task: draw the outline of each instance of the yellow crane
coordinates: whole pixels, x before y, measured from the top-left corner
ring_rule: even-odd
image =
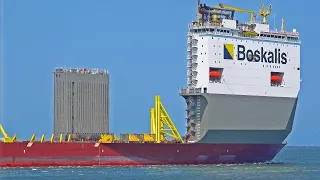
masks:
[[[262,22],[265,24],[267,23],[267,18],[266,17],[271,14],[272,9],[272,5],[270,3],[269,8],[270,9],[266,10],[264,8],[264,4],[262,1],[262,5],[261,8],[259,12],[259,15],[262,16],[263,20]]]
[[[219,3],[218,6],[220,8],[232,10],[239,12],[245,12],[250,14],[250,23],[251,25],[254,21],[255,12],[252,10],[248,10],[240,8],[230,6],[222,4],[223,3]]]
[[[17,135],[15,133],[13,138],[12,138],[6,134],[6,133],[2,125],[0,123],[0,130],[3,135],[4,139],[5,144],[6,143],[9,143],[16,142],[17,139]]]

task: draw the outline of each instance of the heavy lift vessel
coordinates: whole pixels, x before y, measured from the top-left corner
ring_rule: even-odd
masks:
[[[231,144],[208,144],[188,143],[181,137],[169,116],[160,100],[160,96],[155,96],[155,107],[150,110],[150,134],[121,134],[119,139],[115,134],[101,134],[99,141],[95,142],[85,139],[76,140],[72,138],[70,133],[65,141],[61,133],[56,139],[53,133],[49,141],[45,141],[45,135],[42,135],[40,141],[36,141],[36,136],[34,133],[29,141],[18,142],[16,133],[13,138],[7,135],[2,126],[0,124],[0,129],[4,137],[4,142],[0,142],[0,167],[22,167],[77,166],[94,166],[117,165],[157,165],[180,164],[205,164],[228,163],[257,162],[257,159],[251,156],[255,154],[263,154],[265,159],[271,160],[277,150],[281,149],[283,145],[279,144],[277,148],[265,154],[265,150],[270,145],[249,145],[235,146]],[[241,155],[241,159],[233,159],[231,154],[236,154]],[[165,137],[172,137],[174,140],[168,141]]]
[[[284,21],[280,32],[271,32],[266,18],[271,12],[271,7],[265,11],[263,5],[259,14],[264,19],[259,23],[255,22],[255,12],[221,4],[214,7],[198,3],[197,13],[198,19],[190,24],[188,35],[188,63],[187,88],[180,89],[180,95],[186,99],[187,107],[187,134],[183,138],[178,132],[158,96],[155,97],[155,107],[150,110],[150,133],[144,134],[121,134],[120,138],[114,134],[100,134],[98,139],[76,134],[69,134],[65,137],[61,134],[52,134],[50,141],[45,141],[44,134],[38,142],[34,133],[29,141],[17,141],[17,135],[12,138],[7,135],[0,124],[0,129],[4,137],[3,142],[0,142],[0,167],[61,166],[146,165],[246,163],[263,162],[272,160],[285,145],[284,140],[291,131],[300,87],[300,44],[298,32],[284,32]],[[250,13],[250,23],[240,24],[234,18],[235,11]],[[166,140],[170,136],[174,140]]]

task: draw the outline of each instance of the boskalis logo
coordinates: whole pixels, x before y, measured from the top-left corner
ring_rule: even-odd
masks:
[[[240,60],[245,60],[245,59],[250,62],[261,62],[279,64],[287,64],[287,55],[285,52],[281,52],[280,48],[275,48],[274,51],[266,51],[263,46],[259,49],[257,49],[251,50],[253,49],[248,49],[243,45],[237,45],[237,59]],[[234,45],[232,44],[224,44],[224,59],[228,59],[233,60],[234,58]]]
[[[234,45],[232,44],[224,44],[224,59],[233,60],[234,58]]]

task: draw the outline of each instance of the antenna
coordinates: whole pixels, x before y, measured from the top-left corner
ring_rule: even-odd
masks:
[[[276,12],[274,15],[274,30],[276,30]]]
[[[197,3],[197,9],[196,13],[197,21],[198,25],[200,22],[200,16],[199,12],[200,4],[201,3],[200,0],[198,0]]]
[[[282,34],[284,31],[284,27],[285,29],[284,25],[285,26],[284,18],[282,18],[282,23],[281,30]]]

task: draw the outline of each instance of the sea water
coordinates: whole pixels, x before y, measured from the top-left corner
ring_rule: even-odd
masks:
[[[170,179],[179,180],[189,180],[187,179],[198,180],[204,179],[206,180],[213,179],[222,180],[229,179],[240,180],[251,179],[296,180],[309,180],[307,179],[313,180],[320,179],[320,147],[285,147],[272,162],[261,164],[224,165],[207,165],[185,166],[151,166],[129,167],[85,167],[66,167],[32,168],[4,168],[0,169],[0,180],[67,180],[71,179],[82,180],[111,180],[115,179],[128,180],[166,180]]]

